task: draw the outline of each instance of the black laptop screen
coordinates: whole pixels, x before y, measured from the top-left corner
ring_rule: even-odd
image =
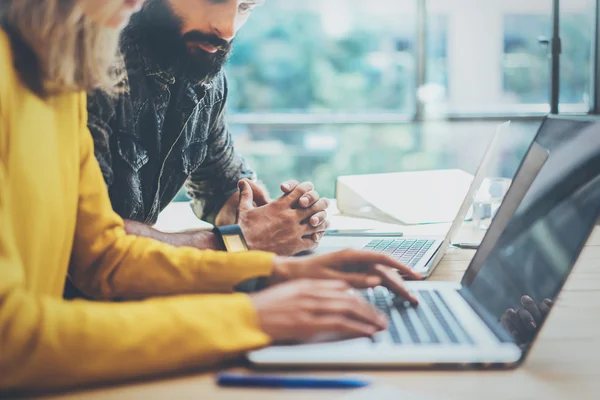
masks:
[[[591,232],[600,213],[600,120],[549,118],[542,126],[535,140],[536,144],[548,151],[549,156],[495,244],[483,246],[491,249],[480,265],[471,265],[463,283],[474,297],[525,350],[530,346],[549,312]],[[493,221],[500,225],[503,221]]]

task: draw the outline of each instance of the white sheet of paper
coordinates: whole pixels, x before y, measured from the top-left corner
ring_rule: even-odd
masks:
[[[460,170],[436,170],[429,171],[340,177],[338,181],[338,206],[343,213],[355,215],[357,210],[348,209],[346,205],[357,201],[340,198],[340,193],[352,193],[356,196],[360,196],[361,201],[368,204],[381,213],[389,217],[389,222],[395,222],[408,225],[453,222],[473,180],[472,175]],[[340,185],[346,186],[349,190],[339,190]]]

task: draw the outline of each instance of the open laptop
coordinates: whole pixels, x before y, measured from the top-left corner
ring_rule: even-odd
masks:
[[[448,248],[454,241],[472,205],[475,196],[484,180],[490,163],[494,158],[499,140],[506,135],[510,127],[510,121],[498,126],[487,148],[465,197],[450,228],[445,237],[374,237],[370,235],[361,236],[360,233],[351,237],[323,236],[319,248],[314,252],[318,254],[334,252],[340,250],[350,248],[367,250],[385,254],[399,261],[425,277],[429,277],[441,261]]]
[[[411,367],[487,367],[506,368],[519,366],[525,359],[594,227],[600,213],[600,119],[548,117],[544,122],[520,167],[509,192],[461,283],[437,282],[409,282],[408,287],[420,300],[419,306],[414,307],[398,301],[384,287],[366,291],[364,295],[391,318],[388,331],[377,334],[375,340],[359,339],[291,346],[273,347],[250,353],[248,357],[257,366]],[[526,301],[527,295],[535,306],[529,313],[533,320],[520,323]]]

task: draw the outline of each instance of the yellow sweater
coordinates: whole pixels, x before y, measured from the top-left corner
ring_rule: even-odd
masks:
[[[9,390],[64,388],[94,382],[117,380],[205,365],[269,343],[270,339],[260,330],[256,313],[248,297],[241,294],[198,295],[194,293],[231,293],[236,285],[249,278],[270,275],[273,255],[258,252],[236,255],[191,249],[176,249],[151,240],[126,235],[122,220],[113,212],[99,167],[94,157],[92,140],[88,128],[84,93],[59,95],[43,102],[21,83],[13,66],[11,48],[6,35],[0,30],[0,391]],[[61,298],[67,272],[78,285],[102,299],[126,299],[124,303],[66,301]],[[141,299],[163,295],[180,295],[146,300]]]

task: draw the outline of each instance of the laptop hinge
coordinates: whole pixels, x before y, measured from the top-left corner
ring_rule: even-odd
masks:
[[[514,343],[515,341],[511,336],[501,325],[497,320],[480,305],[475,298],[468,289],[463,287],[458,292],[465,300],[488,327],[491,330],[501,343]]]

